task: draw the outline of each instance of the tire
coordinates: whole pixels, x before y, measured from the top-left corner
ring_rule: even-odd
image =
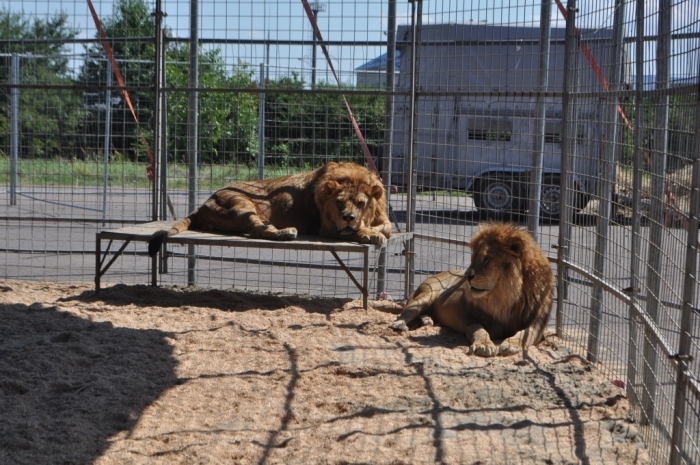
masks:
[[[543,178],[540,202],[540,217],[544,220],[558,220],[561,212],[561,195],[560,176],[554,176],[552,177]]]
[[[517,203],[514,197],[514,183],[510,181],[497,176],[480,178],[475,184],[474,193],[474,202],[480,215],[490,217],[501,218],[514,212]]]
[[[561,180],[560,176],[548,176],[543,178],[540,205],[540,217],[544,220],[557,220],[560,218],[562,193],[560,184]],[[589,199],[588,195],[582,192],[576,185],[573,197],[573,213],[577,214],[585,207]]]

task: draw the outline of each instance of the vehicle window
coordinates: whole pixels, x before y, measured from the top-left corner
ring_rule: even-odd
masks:
[[[544,142],[552,144],[561,144],[562,140],[562,134],[563,126],[561,121],[549,121],[545,123],[545,127]],[[578,130],[577,141],[576,141],[578,145],[583,145],[585,142],[585,131],[583,127],[579,125]]]
[[[559,144],[562,142],[562,126],[561,122],[546,122],[545,126],[544,143]]]
[[[513,125],[512,121],[491,119],[470,119],[467,127],[468,135],[468,140],[492,141],[507,142],[512,141]]]

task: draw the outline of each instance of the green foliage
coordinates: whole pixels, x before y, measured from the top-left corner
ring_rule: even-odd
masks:
[[[337,90],[337,86],[322,82],[317,84],[318,93],[302,92],[306,84],[294,73],[291,77],[284,77],[265,85],[270,89],[296,91],[288,93],[271,93],[267,95],[265,112],[266,126],[266,160],[283,166],[292,165],[300,168],[308,164],[317,165],[325,161],[342,159],[362,162],[363,158],[361,146],[353,127],[342,95],[335,93],[326,93],[322,91]],[[352,92],[353,88],[347,84],[340,87],[347,90],[346,97],[371,152],[376,155],[376,150],[383,145],[385,100],[383,96],[365,95]]]
[[[111,46],[120,71],[128,87],[152,87],[154,83],[154,68],[155,46],[153,38],[155,27],[155,20],[147,3],[143,0],[117,0],[113,7],[113,15],[102,19],[102,26],[108,38],[127,38],[135,39],[127,42],[113,42]],[[113,91],[112,133],[111,144],[114,149],[135,156],[137,147],[143,143],[138,139],[139,129],[121,92]],[[106,86],[108,66],[106,53],[101,42],[87,46],[88,57],[81,68],[78,78],[78,85],[97,88]],[[83,131],[89,138],[87,145],[92,147],[101,145],[98,135],[102,132],[104,113],[105,92],[91,90],[84,93],[85,102],[91,114],[85,120]],[[136,91],[132,89],[128,93],[140,123],[147,123],[151,119],[154,103],[153,91]],[[99,39],[99,34],[91,22],[89,26],[94,32],[94,37]],[[111,85],[118,86],[117,81],[114,77]]]
[[[675,170],[682,167],[691,162],[694,146],[694,125],[697,98],[696,94],[674,94],[669,98],[668,119],[668,139],[666,147],[667,159],[667,170]],[[642,133],[642,147],[648,155],[654,150],[655,126],[655,112],[661,105],[652,98],[642,99],[643,113],[643,121],[641,125]],[[632,166],[634,152],[634,132],[625,127],[623,135],[624,146],[621,161],[622,165]],[[637,102],[633,97],[625,106],[624,110],[632,127],[636,128],[636,120]],[[641,162],[643,167],[647,168],[647,161],[646,156]]]
[[[235,67],[229,75],[219,49],[199,52],[199,87],[208,89],[199,93],[199,108],[204,110],[199,112],[199,133],[200,143],[198,153],[200,162],[222,162],[226,159],[231,159],[241,162],[248,162],[257,151],[257,102],[255,94],[224,92],[227,88],[250,88],[253,84],[253,72],[245,63]],[[187,114],[189,102],[189,92],[173,92],[168,94],[168,119],[169,151],[177,161],[186,161],[187,145]],[[168,52],[168,64],[166,68],[166,76],[169,87],[189,88],[189,45],[171,47]],[[223,92],[215,92],[218,88]]]
[[[58,42],[31,42],[35,39],[72,39],[79,33],[67,25],[67,14],[60,13],[46,20],[35,18],[28,20],[19,14],[12,13],[4,7],[0,7],[0,39],[26,39],[28,43],[0,44],[0,82],[9,83],[12,59],[10,54],[19,54],[19,84],[25,86],[70,86],[72,82],[67,59],[57,56],[68,51]],[[59,156],[64,153],[73,153],[79,142],[78,129],[84,113],[81,108],[80,93],[68,90],[61,91],[30,87],[21,89],[19,93],[19,121],[20,143],[26,157]],[[11,89],[3,86],[0,90],[0,151],[9,152],[9,139],[11,100]]]
[[[74,76],[68,66],[68,60],[55,57],[68,51],[57,41],[0,44],[0,53],[19,53],[52,57],[23,60],[21,83],[36,86],[48,85],[52,89],[26,88],[21,89],[21,158],[101,160],[106,112],[107,56],[101,42],[86,46],[86,59]],[[312,92],[296,73],[265,84],[266,89],[291,91],[266,93],[265,116],[266,164],[307,170],[328,160],[352,160],[363,162],[362,150],[348,114],[345,102],[336,85],[320,81],[316,87],[321,92]],[[258,153],[259,103],[257,75],[249,64],[239,62],[231,67],[216,46],[201,46],[199,51],[199,93],[198,160],[201,165],[212,163],[235,166],[254,166]],[[100,19],[107,38],[127,39],[110,42],[137,116],[136,122],[121,91],[112,90],[110,151],[113,160],[147,162],[146,143],[153,147],[155,24],[152,5],[144,0],[115,0],[112,15]],[[188,145],[187,117],[189,102],[189,44],[166,41],[166,87],[180,90],[167,92],[167,151],[172,162],[187,162]],[[0,8],[0,37],[11,39],[71,39],[81,32],[67,27],[67,16],[62,13],[48,20],[28,19]],[[371,151],[376,152],[384,141],[384,100],[382,96],[357,94],[351,85],[342,87]],[[0,88],[0,152],[9,153],[9,130],[10,88]],[[1,56],[0,82],[9,82],[9,57]],[[85,25],[96,39],[100,36],[91,22]],[[119,86],[112,69],[112,87]],[[68,90],[56,90],[55,86],[65,86]]]

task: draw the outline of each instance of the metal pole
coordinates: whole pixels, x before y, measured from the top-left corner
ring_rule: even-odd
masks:
[[[162,90],[166,87],[166,75],[165,70],[166,62],[164,32],[163,30],[161,34],[162,46],[162,67],[161,75],[162,79],[161,96],[161,130],[161,149],[160,153],[161,161],[160,165],[161,169],[160,184],[161,182],[161,198],[160,205],[162,218],[167,221],[169,217],[168,213],[170,202],[168,191],[168,186],[169,182],[168,177],[167,126],[168,116],[166,91]],[[162,273],[168,273],[168,262],[167,243],[163,245],[166,247],[166,252],[161,254],[161,269]],[[174,211],[170,208],[171,217],[175,219]]]
[[[162,23],[163,14],[161,6],[163,0],[156,0],[155,19],[155,55],[154,90],[155,94],[154,113],[154,156],[156,164],[153,183],[154,189],[154,220],[167,220],[167,165],[167,157],[165,147],[165,102],[163,89],[165,85],[164,77],[164,45]],[[166,254],[166,244],[159,255],[161,272],[165,273],[167,269]]]
[[[599,171],[601,178],[597,186],[599,199],[597,225],[596,248],[594,259],[594,275],[599,278],[604,278],[605,261],[607,253],[611,215],[611,204],[613,191],[619,121],[618,112],[619,99],[615,97],[607,97],[606,108],[606,123],[603,128],[603,157],[600,161]],[[613,36],[612,63],[609,79],[609,91],[621,90],[622,77],[624,26],[625,0],[616,0],[615,7],[613,29]],[[600,326],[602,311],[603,288],[594,282],[591,295],[587,353],[587,359],[593,363],[597,363],[599,355]]]
[[[542,95],[548,90],[548,79],[551,31],[551,0],[543,0],[541,5],[540,36],[538,72],[538,94],[536,98],[536,114],[533,147],[529,202],[527,221],[527,228],[536,240],[538,235],[543,165],[546,110],[545,99]]]
[[[316,73],[317,51],[317,38],[315,33],[312,29],[313,38],[312,55],[312,73],[311,80],[312,88],[315,88],[316,82]],[[314,20],[317,16],[317,10],[313,10]]]
[[[312,28],[313,41],[312,56],[312,73],[311,80],[312,88],[315,88],[316,82],[316,74],[317,52],[317,38],[315,32]],[[312,12],[315,22],[317,17],[318,12],[322,12],[325,11],[325,5],[318,2],[319,1],[314,1],[311,5]]]
[[[12,54],[11,57],[11,87],[10,130],[10,206],[17,205],[18,169],[19,147],[19,117],[20,98],[18,85],[19,85],[19,54]]]
[[[645,0],[637,0],[636,13],[637,17],[635,63],[635,96],[634,151],[632,158],[632,244],[630,248],[630,284],[631,294],[629,312],[629,335],[627,367],[627,397],[632,405],[636,405],[638,401],[636,385],[637,381],[637,329],[639,325],[639,320],[636,316],[635,306],[638,304],[640,255],[642,248],[641,244],[642,238],[641,234],[642,222],[640,211],[642,187],[642,158],[644,150],[644,103],[643,99],[644,83],[644,6]]]
[[[194,211],[198,204],[197,194],[198,190],[198,127],[199,105],[199,94],[196,90],[199,86],[198,73],[199,69],[198,50],[198,0],[190,0],[190,27],[189,50],[189,74],[188,78],[190,90],[188,102],[187,140],[188,160],[188,212]],[[193,243],[188,248],[188,286],[194,286],[196,282],[196,247]]]
[[[105,101],[105,123],[104,146],[104,151],[103,158],[104,162],[103,185],[103,204],[102,208],[103,220],[106,220],[107,204],[108,179],[109,177],[109,156],[111,129],[111,89],[113,77],[112,76],[113,71],[111,61],[107,59],[107,70],[106,83],[107,87]],[[106,222],[103,222],[102,226],[106,226]]]
[[[670,464],[678,465],[685,456],[684,439],[690,432],[683,430],[686,423],[687,387],[689,380],[689,371],[688,362],[690,361],[692,317],[696,291],[696,285],[698,250],[698,237],[699,221],[697,213],[690,214],[686,247],[686,254],[682,309],[680,327],[680,338],[677,356],[679,367],[677,374],[674,405],[673,426],[672,430]],[[690,212],[700,212],[700,82],[696,94],[694,152],[690,206]]]
[[[152,14],[156,18],[155,31],[155,37],[156,41],[155,45],[154,72],[154,95],[153,122],[154,168],[152,190],[153,190],[152,203],[152,221],[157,221],[160,219],[159,214],[160,186],[159,182],[160,174],[160,155],[161,133],[160,129],[162,122],[160,121],[161,115],[161,104],[160,97],[161,81],[160,76],[162,63],[161,62],[161,51],[160,21],[159,22],[161,0],[156,0],[156,11]]]
[[[556,325],[556,332],[559,337],[563,337],[563,313],[564,303],[568,298],[568,278],[569,272],[565,265],[570,255],[572,212],[569,190],[573,182],[572,169],[571,169],[576,150],[577,132],[575,100],[572,93],[577,91],[578,56],[577,49],[577,38],[575,34],[576,0],[567,0],[566,33],[562,104],[563,118],[561,168],[560,226],[558,244],[558,279]]]
[[[391,93],[394,89],[396,42],[396,0],[388,0],[388,7],[387,43],[386,87],[387,93],[385,101],[385,121],[384,144],[380,162],[381,170],[381,175],[384,183],[387,199],[387,208],[391,211],[390,200],[391,202],[391,168],[393,137],[393,125],[394,97]],[[386,290],[387,248],[382,248],[379,255],[377,277],[377,293],[380,294]]]
[[[264,179],[265,144],[265,99],[266,97],[264,92],[260,92],[259,97],[259,113],[258,117],[259,121],[258,138],[258,155],[257,159],[258,175],[258,179],[260,180]],[[266,78],[266,65],[263,63],[260,64],[260,80],[259,87],[264,90]]]
[[[411,5],[411,58],[410,81],[410,105],[408,156],[408,163],[405,175],[407,180],[406,228],[406,232],[413,232],[415,228],[415,212],[417,173],[415,168],[417,155],[416,138],[417,129],[416,120],[418,115],[417,100],[418,63],[419,55],[417,50],[420,40],[420,26],[422,10],[422,0],[412,0]],[[415,252],[415,238],[406,241],[405,276],[405,297],[408,298],[414,290],[415,270],[414,266]]]
[[[654,97],[654,146],[650,156],[651,164],[649,168],[651,176],[650,222],[647,266],[646,295],[647,293],[646,312],[654,322],[658,323],[660,300],[661,277],[660,270],[662,259],[662,243],[664,212],[664,183],[667,155],[666,157],[668,134],[668,116],[669,98],[668,93]],[[671,47],[671,0],[660,0],[658,14],[658,36],[656,50],[656,90],[668,89]],[[643,400],[646,410],[650,412],[654,410],[656,388],[657,354],[657,346],[652,338],[646,337],[644,345],[644,376],[646,388]]]
[[[165,52],[161,56],[162,58],[160,99],[161,101],[160,111],[161,115],[160,120],[161,121],[160,128],[161,137],[160,138],[160,150],[159,150],[161,174],[159,178],[160,184],[160,193],[161,197],[160,201],[161,219],[168,221],[168,210],[167,206],[168,200],[168,178],[167,141],[167,101],[165,91],[162,90],[166,87],[165,62]]]

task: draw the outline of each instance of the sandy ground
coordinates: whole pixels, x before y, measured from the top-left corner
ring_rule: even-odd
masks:
[[[394,315],[362,308],[358,301],[247,294],[229,291],[115,285],[95,296],[91,286],[7,281],[0,284],[0,464],[120,464],[339,463],[406,464],[433,463],[470,464],[649,463],[646,448],[630,415],[624,393],[584,361],[568,353],[555,336],[523,355],[488,360],[467,354],[462,336],[438,327],[426,327],[401,335],[386,328]]]

